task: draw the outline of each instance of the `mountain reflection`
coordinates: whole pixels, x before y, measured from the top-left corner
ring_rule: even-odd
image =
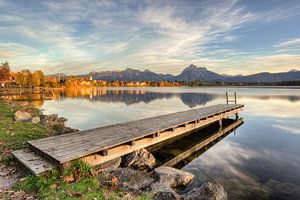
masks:
[[[182,102],[186,105],[191,108],[202,105],[206,105],[207,103],[216,99],[220,98],[224,99],[224,94],[213,93],[209,93],[181,92],[178,93],[174,92],[162,92],[148,91],[147,88],[132,89],[106,88],[81,88],[77,90],[63,90],[55,92],[55,99],[64,98],[83,98],[88,99],[92,101],[124,103],[127,105],[143,102],[145,103],[149,103],[155,100],[164,99],[169,99],[175,97],[180,98]],[[243,98],[263,100],[286,100],[290,102],[295,102],[300,101],[300,96],[296,95],[295,96],[289,95],[246,95],[242,94],[238,96],[242,99]]]
[[[86,99],[92,101],[96,101],[108,103],[124,103],[127,105],[143,102],[147,104],[153,101],[158,100],[175,98],[179,98],[186,105],[190,108],[193,108],[198,106],[205,105],[210,102],[216,99],[225,99],[224,94],[218,93],[213,93],[177,92],[165,92],[148,91],[147,88],[139,88],[135,89],[129,88],[124,89],[114,88],[80,88],[76,90],[57,90],[54,92],[54,96],[45,96],[41,94],[27,94],[18,95],[2,96],[2,98],[19,101],[29,101],[30,104],[37,106],[42,106],[45,100],[60,100],[66,98],[75,99],[73,98],[82,99]],[[240,99],[273,100],[285,100],[291,102],[296,102],[300,101],[300,95],[259,95],[239,94]]]
[[[149,103],[155,100],[164,99],[169,99],[175,97],[180,98],[184,104],[192,108],[200,105],[204,105],[213,100],[217,98],[218,96],[214,94],[202,93],[169,93],[151,92],[143,90],[123,90],[111,89],[113,90],[106,89],[101,89],[85,88],[77,90],[56,91],[54,99],[70,98],[83,98],[91,100],[89,101],[94,101],[118,103],[124,103],[127,105],[143,102],[145,103]]]

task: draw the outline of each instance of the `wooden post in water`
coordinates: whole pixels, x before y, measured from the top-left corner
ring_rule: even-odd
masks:
[[[235,115],[235,120],[238,120],[239,118],[239,116],[237,112]]]
[[[226,102],[228,105],[228,92],[226,92]]]
[[[237,104],[237,101],[236,92],[234,92],[235,104]]]
[[[222,119],[219,119],[219,129],[222,129]]]

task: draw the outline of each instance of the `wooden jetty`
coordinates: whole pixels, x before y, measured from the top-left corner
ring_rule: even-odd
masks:
[[[89,130],[62,135],[54,136],[46,138],[28,141],[29,149],[13,151],[13,155],[36,175],[41,174],[56,166],[63,168],[69,165],[71,161],[79,159],[84,161],[93,166],[103,163],[132,152],[167,140],[179,136],[188,132],[196,130],[215,122],[219,122],[222,127],[222,119],[234,114],[238,119],[238,113],[243,110],[244,105],[240,104],[220,104],[218,105],[210,106],[164,115],[138,120],[119,124],[106,126]]]

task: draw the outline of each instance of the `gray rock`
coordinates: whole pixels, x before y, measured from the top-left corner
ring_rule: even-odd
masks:
[[[58,116],[58,114],[53,114],[49,115],[46,115],[45,118],[46,123],[53,123],[57,122]]]
[[[18,111],[16,112],[15,112],[14,116],[14,120],[17,122],[30,122],[32,118],[31,114],[25,111]]]
[[[55,134],[59,135],[60,134],[65,134],[74,132],[78,132],[79,131],[78,129],[74,129],[69,127],[62,126],[57,124],[49,124],[46,126],[51,127]]]
[[[63,117],[61,117],[56,120],[58,121],[56,121],[58,125],[65,126],[65,121],[66,123],[67,119]]]
[[[40,117],[32,117],[31,122],[31,123],[36,124],[38,124],[40,121]]]
[[[152,196],[151,200],[175,200],[177,199],[175,195],[173,193],[169,192],[164,192],[160,191],[160,192],[155,193],[153,197]]]
[[[42,123],[46,123],[47,117],[47,115],[42,114],[38,115],[40,116],[40,119]]]
[[[122,166],[125,167],[130,167],[134,169],[144,170],[147,169],[151,169],[155,166],[156,162],[156,160],[154,156],[149,152],[145,149],[141,149],[141,150],[136,151],[124,156],[123,155]]]
[[[97,166],[98,168],[103,170],[104,171],[109,171],[116,170],[120,165],[122,160],[119,156],[118,158],[111,160],[107,162],[101,164]]]
[[[103,182],[107,182],[107,180],[111,180],[115,176],[118,180],[118,186],[127,191],[133,191],[136,193],[143,193],[144,190],[150,187],[150,186],[154,181],[150,174],[145,171],[134,170],[130,168],[119,168],[115,170],[114,170],[109,173],[103,173],[100,177],[100,181]]]
[[[163,183],[157,182],[153,182],[155,183],[152,183],[150,187],[152,192],[154,193],[161,192],[171,193],[175,196],[179,197],[179,196],[170,186],[166,185]]]
[[[191,191],[181,197],[186,200],[227,200],[227,194],[222,185],[216,182],[209,182],[205,183],[200,187],[193,188]]]
[[[187,172],[170,167],[164,166],[162,166],[155,169],[154,168],[154,173],[158,180],[158,182],[169,187],[174,188],[178,187],[185,186],[189,183],[190,183],[194,176],[194,175],[188,172]]]

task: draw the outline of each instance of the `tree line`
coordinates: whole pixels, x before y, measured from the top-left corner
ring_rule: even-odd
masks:
[[[45,85],[46,79],[44,74],[41,70],[37,70],[33,72],[29,70],[23,70],[16,72],[12,72],[10,71],[10,67],[8,62],[4,62],[0,67],[0,81],[5,81],[9,82],[8,87],[16,87],[14,86],[21,87],[31,88],[36,87],[44,87]]]

